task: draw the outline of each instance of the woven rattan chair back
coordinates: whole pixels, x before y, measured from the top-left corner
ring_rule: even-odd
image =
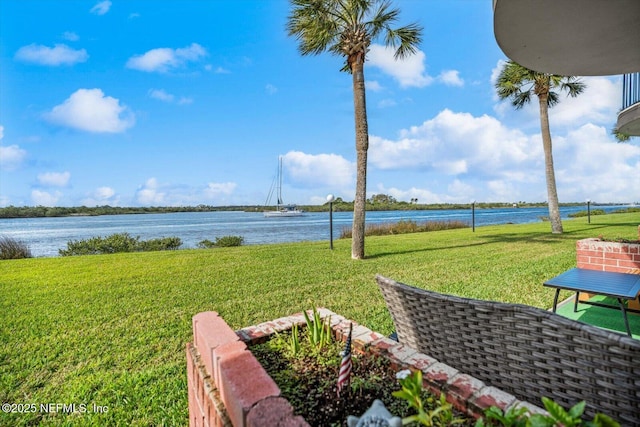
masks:
[[[586,414],[592,416],[599,412],[607,414],[624,426],[640,426],[640,341],[566,318],[544,310],[524,305],[477,300],[442,294],[406,285],[378,275],[376,278],[395,325],[399,342],[437,359],[444,363],[514,395],[519,399],[540,406],[542,396],[548,397],[568,408],[584,399],[587,403]]]

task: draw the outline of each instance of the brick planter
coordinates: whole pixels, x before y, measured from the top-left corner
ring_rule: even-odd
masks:
[[[603,241],[597,238],[590,238],[577,241],[576,248],[577,267],[587,269],[635,274],[640,274],[640,243],[620,243],[607,241]],[[640,301],[637,299],[628,303],[630,308],[640,309]],[[581,299],[590,298],[589,294],[581,294]]]
[[[216,312],[202,312],[193,317],[193,343],[187,344],[187,367],[190,426],[272,427],[277,426],[300,427],[309,426],[302,416],[294,415],[293,409],[287,400],[280,395],[280,390],[250,351],[248,345],[265,341],[274,333],[290,329],[293,324],[304,325],[305,321],[302,313],[234,331],[227,324]],[[373,357],[386,357],[399,369],[422,370],[424,386],[436,394],[445,393],[448,399],[457,409],[478,418],[486,408],[494,405],[504,409],[518,405],[524,405],[534,412],[542,411],[539,407],[519,401],[515,397],[429,357],[326,309],[319,309],[322,318],[330,316],[332,328],[337,339],[344,341],[348,332],[349,324],[353,324],[352,340],[353,351]]]

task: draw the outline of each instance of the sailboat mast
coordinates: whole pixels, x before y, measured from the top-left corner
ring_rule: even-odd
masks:
[[[282,158],[280,155],[279,160],[278,179],[279,179],[278,186],[278,205],[282,205],[283,204],[282,199]]]

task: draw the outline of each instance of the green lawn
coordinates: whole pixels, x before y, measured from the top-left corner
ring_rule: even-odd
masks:
[[[0,425],[186,425],[187,411],[185,344],[191,340],[191,317],[200,311],[217,310],[235,329],[269,320],[321,305],[387,335],[394,328],[374,280],[376,272],[404,282],[442,292],[477,298],[523,303],[544,308],[552,306],[553,290],[542,287],[542,281],[575,266],[575,243],[577,239],[599,236],[635,239],[640,218],[638,213],[593,216],[591,225],[583,218],[566,221],[564,235],[551,235],[549,223],[492,226],[435,232],[367,238],[367,260],[355,261],[350,258],[350,240],[334,241],[335,250],[330,252],[327,241],[200,250],[0,261],[0,308],[2,345],[0,349],[0,403],[37,404],[36,413],[0,414]],[[86,414],[41,413],[39,404],[86,404]],[[93,413],[93,404],[108,409],[106,413]]]

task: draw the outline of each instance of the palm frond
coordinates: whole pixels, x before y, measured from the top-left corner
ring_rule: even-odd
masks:
[[[395,59],[401,59],[415,53],[421,40],[422,27],[415,23],[399,28],[392,27],[399,17],[399,10],[392,7],[390,0],[291,0],[292,10],[288,18],[286,29],[289,36],[295,36],[298,41],[298,49],[302,55],[319,54],[326,51],[335,55],[342,56],[348,61],[357,55],[364,58],[371,42],[383,35],[384,45],[395,48]],[[351,70],[347,65],[342,70]]]
[[[567,92],[568,95],[574,97],[583,92],[586,87],[586,85],[580,81],[578,77],[572,76],[564,76],[538,72],[526,68],[509,59],[504,65],[496,81],[495,86],[497,95],[502,100],[510,98],[514,107],[518,109],[522,107],[531,100],[531,92],[538,96],[546,97],[548,106],[551,107],[559,103],[559,94],[552,89],[556,89]]]
[[[620,132],[618,128],[616,126],[613,130],[612,128],[612,134],[615,138],[618,143],[624,142],[628,142],[630,140],[631,136],[627,134]]]
[[[394,54],[394,59],[403,59],[411,55],[415,54],[417,50],[417,46],[421,43],[422,39],[421,35],[423,28],[415,23],[400,28],[396,30],[388,30],[385,39],[385,45],[397,48]]]
[[[557,92],[553,91],[549,91],[548,93],[547,104],[550,107],[552,107],[558,104],[560,100],[559,101],[559,96]]]
[[[289,36],[295,36],[298,41],[298,49],[302,55],[312,54],[317,55],[328,49],[328,47],[335,43],[338,24],[338,20],[335,11],[331,6],[332,2],[325,0],[291,0],[293,7],[287,21],[286,28]]]
[[[529,90],[527,91],[515,93],[512,96],[512,104],[516,109],[520,109],[522,108],[530,102],[532,92]]]

